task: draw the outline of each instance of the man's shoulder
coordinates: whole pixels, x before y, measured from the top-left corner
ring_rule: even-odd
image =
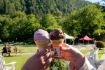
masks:
[[[27,60],[23,66],[22,70],[30,70],[31,66],[33,66],[33,65],[35,61],[36,55],[31,56],[28,60]]]
[[[64,45],[69,48],[69,47],[73,47],[73,45],[70,45],[66,43]]]

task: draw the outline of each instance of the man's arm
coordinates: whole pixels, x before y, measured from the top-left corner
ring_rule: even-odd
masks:
[[[22,69],[23,70],[46,70],[49,66],[52,60],[50,53],[50,51],[46,51],[46,49],[37,53],[28,60],[24,65]]]
[[[63,58],[64,59],[70,61],[70,64],[73,66],[69,68],[71,68],[74,67],[72,68],[79,70],[77,69],[82,70],[96,70],[94,68],[90,63],[86,57],[77,49],[73,47],[66,44],[65,43],[61,49],[62,50],[61,55]]]
[[[83,66],[78,70],[95,70],[97,69],[93,67],[90,63],[86,57],[85,58],[85,63],[84,61]]]

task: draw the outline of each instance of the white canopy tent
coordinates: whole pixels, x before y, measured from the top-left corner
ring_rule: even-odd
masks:
[[[66,39],[70,39],[73,40],[73,46],[74,44],[74,39],[76,39],[72,36],[67,35],[69,34],[64,33],[65,37],[65,41],[66,43]]]
[[[74,39],[74,37],[72,36],[67,35],[69,34],[64,33],[65,37],[65,39]]]

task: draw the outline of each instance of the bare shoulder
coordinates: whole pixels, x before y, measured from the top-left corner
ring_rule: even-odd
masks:
[[[30,67],[35,63],[33,63],[36,56],[37,55],[34,55],[28,59],[25,63],[22,68],[22,70],[30,70]]]
[[[68,44],[64,43],[63,46],[64,47],[69,48],[72,47]]]

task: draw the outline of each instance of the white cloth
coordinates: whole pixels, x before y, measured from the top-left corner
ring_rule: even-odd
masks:
[[[97,70],[105,70],[105,60],[98,68]]]
[[[90,63],[86,57],[85,60],[85,61],[83,65],[79,70],[95,70],[97,69],[93,67]]]

